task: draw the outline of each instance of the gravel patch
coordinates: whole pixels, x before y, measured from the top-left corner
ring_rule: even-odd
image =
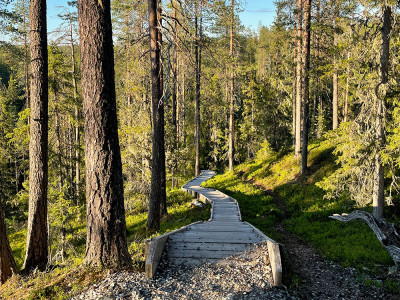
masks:
[[[290,295],[286,289],[279,289],[272,286],[273,281],[269,263],[267,247],[264,243],[254,247],[236,256],[221,260],[215,264],[205,264],[198,266],[181,265],[177,266],[170,264],[167,257],[163,256],[159,269],[154,279],[147,279],[144,273],[134,272],[119,272],[110,274],[100,283],[91,287],[73,299],[299,299]]]

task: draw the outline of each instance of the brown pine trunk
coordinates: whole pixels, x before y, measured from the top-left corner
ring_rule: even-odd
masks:
[[[32,0],[30,3],[30,41],[31,63],[31,91],[30,132],[29,159],[30,163],[29,172],[29,209],[26,254],[23,269],[28,272],[37,267],[41,270],[45,269],[48,262],[48,238],[47,215],[47,194],[48,172],[48,61],[47,38],[46,7],[46,0]]]
[[[295,150],[295,154],[298,158],[301,154],[301,122],[302,112],[301,108],[302,104],[301,102],[302,98],[302,8],[303,10],[302,0],[298,0],[297,5],[298,14],[297,21],[298,21],[297,26],[297,54],[296,77],[296,121]]]
[[[86,194],[87,200],[87,232],[85,260],[87,264],[95,266],[114,267],[121,267],[130,266],[132,262],[127,247],[125,214],[121,158],[118,135],[114,71],[114,59],[110,5],[110,0],[82,0],[78,2],[82,82],[83,110],[85,129]]]
[[[333,73],[333,116],[332,115],[333,121],[333,129],[337,129],[338,127],[338,74],[336,69],[335,69]],[[334,63],[334,68],[336,68],[337,62],[336,61],[336,57]]]
[[[347,122],[348,120],[348,108],[349,90],[349,67],[347,68],[346,77],[346,81],[345,96],[343,110],[343,122]],[[350,52],[348,52],[347,58],[349,61],[350,56]]]
[[[317,126],[317,112],[318,102],[320,95],[320,78],[318,70],[316,70],[316,89],[314,97],[313,109],[312,122],[312,131],[314,135],[314,137],[318,137]],[[316,52],[315,57],[316,67],[319,63],[320,51],[320,31],[316,36]],[[317,1],[316,16],[316,23],[319,24],[320,22],[320,14],[321,4],[320,0]]]
[[[389,48],[390,44],[391,20],[391,6],[385,6],[384,8],[382,34],[382,41],[380,63],[380,83],[377,88],[377,91],[381,90],[380,94],[377,95],[378,101],[378,106],[376,114],[376,140],[377,146],[375,158],[374,183],[373,188],[373,216],[378,219],[383,219],[383,210],[385,201],[384,192],[384,167],[381,156],[379,152],[386,145],[385,132],[385,99],[388,80],[388,75],[390,52]]]
[[[196,91],[195,114],[195,149],[196,153],[195,158],[195,176],[200,176],[200,91],[201,85],[200,87],[201,73],[201,48],[199,44],[199,39],[201,39],[201,24],[199,31],[198,17],[199,13],[198,4],[197,0],[195,4],[196,5],[195,20],[195,33],[196,37],[195,44],[195,55],[196,71],[195,69],[196,75]]]
[[[338,128],[338,83],[337,57],[337,54],[335,53],[334,57],[333,68],[333,97],[332,101],[333,105],[332,126],[333,130]],[[335,0],[334,17],[334,28],[336,28],[336,26],[338,15],[338,4],[336,0]],[[334,41],[335,51],[336,53],[337,39],[337,35],[338,34],[334,33]]]
[[[158,31],[158,42],[160,46],[160,88],[162,100],[162,104],[159,105],[160,115],[160,123],[162,132],[159,138],[160,148],[160,158],[161,170],[160,174],[161,178],[161,189],[160,210],[161,216],[168,215],[167,209],[166,186],[166,178],[165,155],[165,120],[164,103],[163,105],[164,99],[164,93],[163,89],[164,77],[162,61],[162,33],[160,29]],[[162,21],[161,0],[159,0],[158,8],[157,13],[158,13],[159,27],[162,28]]]
[[[231,5],[230,28],[230,55],[232,66],[231,64],[230,85],[230,97],[229,132],[229,147],[228,151],[229,165],[229,170],[233,171],[234,167],[234,133],[235,135],[234,128],[234,80],[235,78],[233,60],[233,29],[234,23],[233,25],[234,19],[234,0],[231,0]]]
[[[293,73],[292,92],[292,142],[294,147],[296,144],[296,137],[295,139],[296,133],[296,84],[297,80],[296,71],[297,49],[296,50],[297,45],[297,34],[295,30],[294,33],[294,37],[293,58],[294,65],[293,69]],[[295,16],[295,24],[297,21],[297,16]]]
[[[304,19],[305,23],[304,40],[303,42],[305,51],[304,56],[304,86],[303,103],[304,107],[303,112],[303,122],[302,143],[303,141],[302,149],[301,170],[301,174],[304,174],[307,168],[308,141],[309,121],[308,123],[309,100],[309,82],[310,74],[309,76],[310,68],[310,48],[311,26],[310,28],[311,20],[311,0],[306,0],[305,7],[305,12]]]
[[[154,230],[159,230],[160,226],[160,203],[162,196],[162,183],[160,175],[162,171],[162,152],[163,148],[160,142],[163,134],[163,119],[162,115],[163,111],[163,104],[161,101],[162,93],[160,79],[160,46],[158,42],[159,34],[158,35],[157,0],[148,0],[149,18],[150,44],[151,74],[152,104],[152,129],[153,133],[152,146],[152,163],[151,186],[149,208],[147,223],[147,228]]]
[[[176,177],[177,173],[177,164],[178,166],[177,156],[175,152],[177,150],[178,144],[177,140],[178,138],[177,112],[177,24],[176,19],[177,15],[176,13],[176,9],[174,6],[173,10],[174,20],[173,35],[174,43],[173,47],[172,68],[172,75],[173,79],[172,88],[172,116],[173,138],[173,145],[171,149],[171,155],[173,159],[173,164],[171,172],[172,180],[172,188],[178,188],[178,182]]]
[[[6,227],[5,220],[1,206],[0,202],[0,285],[2,284],[17,271],[16,265],[11,250],[8,238],[6,231]]]
[[[29,70],[29,59],[27,35],[27,25],[25,13],[23,17],[24,45],[24,64],[25,84],[26,106],[26,108],[30,108],[30,89]],[[30,121],[28,117],[28,124],[30,124]]]

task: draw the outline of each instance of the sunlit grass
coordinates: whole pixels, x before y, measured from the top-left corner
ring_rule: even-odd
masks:
[[[370,228],[358,220],[346,224],[329,218],[334,213],[350,212],[356,208],[354,202],[343,196],[338,199],[328,200],[324,198],[324,191],[314,184],[335,171],[334,157],[332,153],[333,146],[329,142],[318,143],[309,145],[309,171],[305,176],[300,174],[300,159],[295,157],[292,153],[275,153],[268,149],[264,150],[261,157],[237,166],[235,172],[229,172],[215,177],[207,182],[207,186],[219,189],[238,200],[244,220],[250,222],[268,235],[280,239],[273,229],[274,224],[281,221],[287,230],[299,236],[305,241],[311,244],[326,258],[346,266],[352,266],[363,270],[367,268],[373,270],[382,265],[389,265],[393,263],[388,253],[379,242]],[[280,195],[284,203],[286,211],[285,219],[272,198],[265,194],[264,190],[272,190]],[[267,143],[264,147],[268,147]]]
[[[107,270],[87,267],[83,263],[85,249],[86,227],[84,217],[80,224],[76,221],[68,231],[67,236],[69,247],[68,256],[64,263],[58,262],[45,272],[36,272],[28,277],[18,275],[13,277],[0,287],[0,299],[69,299],[73,295],[81,291],[87,286],[99,281],[107,274]],[[134,270],[143,271],[145,262],[144,247],[146,239],[172,231],[181,227],[200,220],[208,220],[210,216],[210,205],[200,208],[191,206],[192,197],[176,188],[167,192],[168,215],[161,221],[161,227],[158,233],[146,230],[147,212],[129,211],[126,216],[128,250],[132,257]],[[26,237],[26,228],[15,233],[9,235],[10,243],[18,268],[21,269],[25,253]]]

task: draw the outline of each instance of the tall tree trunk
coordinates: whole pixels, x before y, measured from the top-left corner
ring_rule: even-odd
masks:
[[[294,65],[293,69],[293,73],[292,92],[292,141],[294,147],[296,144],[296,92],[297,76],[296,72],[297,68],[296,69],[297,55],[297,33],[295,30],[294,34],[294,38],[293,59]],[[297,17],[295,14],[295,24],[297,21]]]
[[[29,172],[29,209],[26,254],[23,269],[29,271],[37,267],[41,270],[45,269],[48,262],[48,238],[47,215],[47,194],[48,172],[48,60],[47,37],[46,8],[46,0],[31,0],[30,5],[30,41],[31,63],[31,91],[30,132],[29,159],[30,163]]]
[[[178,51],[177,44],[177,22],[176,18],[177,18],[176,8],[174,6],[173,11],[174,18],[173,33],[173,38],[174,42],[173,46],[172,69],[172,81],[173,79],[172,88],[172,116],[173,138],[173,145],[171,149],[171,155],[173,159],[173,164],[171,172],[172,180],[172,188],[178,188],[178,182],[176,177],[177,173],[178,164],[176,151],[178,147],[178,136],[177,113],[177,49]]]
[[[318,137],[317,128],[317,112],[318,102],[320,95],[320,78],[318,70],[316,70],[316,89],[314,97],[313,109],[312,122],[312,130],[314,137]],[[319,64],[320,50],[320,37],[319,33],[315,34],[316,38],[316,49],[315,60],[317,66]],[[316,18],[316,23],[319,24],[320,22],[320,17],[321,1],[319,0],[317,1]]]
[[[160,119],[161,133],[159,138],[160,148],[160,160],[161,158],[160,165],[161,189],[160,210],[161,216],[168,215],[167,209],[166,186],[166,178],[165,155],[165,120],[164,113],[165,115],[164,106],[164,77],[162,59],[162,30],[161,32],[162,24],[162,6],[161,0],[159,0],[157,12],[158,14],[159,29],[158,32],[158,41],[160,49],[160,72],[159,74],[160,78],[160,82],[161,100],[159,105],[160,115]]]
[[[86,167],[87,227],[86,250],[85,259],[87,264],[95,266],[114,267],[130,266],[132,262],[127,247],[122,168],[120,148],[119,144],[114,73],[114,57],[110,5],[110,0],[78,0],[82,81],[83,105],[83,111],[85,126],[85,157]]]
[[[199,9],[198,0],[195,3],[196,6],[195,11],[195,34],[196,38],[195,43],[195,55],[196,71],[195,69],[196,75],[196,91],[195,114],[195,149],[196,153],[195,162],[195,176],[200,175],[200,91],[201,85],[200,87],[201,81],[200,83],[201,77],[201,48],[199,40],[201,39],[201,23],[199,27],[198,21],[199,17]]]
[[[295,146],[295,154],[298,158],[301,154],[301,122],[302,112],[301,108],[302,102],[301,104],[302,94],[302,58],[302,11],[303,9],[302,0],[298,0],[297,5],[298,14],[297,21],[298,21],[297,26],[297,54],[296,77],[296,130],[295,141],[296,139]]]
[[[234,19],[234,0],[231,0],[231,4],[230,27],[230,54],[231,64],[230,85],[230,107],[229,130],[229,147],[228,151],[229,165],[229,170],[233,171],[234,167],[234,137],[235,133],[234,126],[234,95],[234,84],[235,76],[234,72],[233,53],[233,41]]]
[[[338,73],[338,64],[337,60],[338,60],[336,52],[336,47],[338,43],[337,40],[337,35],[335,31],[334,33],[334,41],[335,51],[333,65],[333,96],[332,103],[333,107],[332,116],[332,128],[337,130],[338,126]],[[338,7],[339,5],[337,0],[335,0],[334,5],[334,30],[336,31],[337,22],[339,10]]]
[[[2,209],[0,202],[0,285],[4,283],[7,279],[17,272],[16,264],[13,256],[11,250],[8,238],[6,231],[6,227],[4,215]]]
[[[343,108],[343,122],[347,122],[348,120],[348,110],[349,92],[349,67],[347,68],[346,77],[346,81],[345,96]],[[347,58],[349,61],[350,57],[350,52],[348,52]]]
[[[23,24],[24,44],[24,64],[25,84],[25,88],[26,104],[26,108],[30,108],[30,90],[29,69],[29,54],[28,50],[27,31],[27,27],[26,16],[24,12],[23,20]],[[30,120],[28,117],[28,124],[30,124]]]
[[[384,168],[381,156],[379,152],[384,147],[386,142],[385,135],[385,99],[388,81],[389,58],[390,54],[389,48],[390,44],[391,18],[391,6],[384,6],[382,34],[382,41],[380,63],[380,83],[377,87],[377,101],[378,106],[376,114],[376,140],[377,146],[375,158],[374,183],[373,190],[373,216],[378,219],[383,219],[383,211],[385,199],[384,196]]]
[[[305,51],[304,56],[304,86],[303,103],[304,107],[303,114],[303,138],[301,166],[301,174],[304,174],[307,168],[308,141],[309,121],[308,122],[309,101],[309,97],[310,59],[310,52],[311,22],[311,0],[306,0],[305,5],[305,12],[304,19],[305,23],[304,40],[304,47]]]
[[[163,111],[162,95],[160,79],[160,46],[158,42],[159,35],[158,30],[157,4],[158,0],[148,0],[149,18],[150,44],[151,74],[152,104],[152,112],[153,116],[152,121],[152,131],[153,135],[152,144],[152,162],[151,185],[149,209],[147,223],[147,228],[154,230],[159,230],[160,226],[160,202],[162,198],[162,183],[160,174],[162,173],[162,153],[163,148],[161,142],[163,131],[162,115]]]

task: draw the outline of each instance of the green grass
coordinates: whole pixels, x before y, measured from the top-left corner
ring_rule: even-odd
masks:
[[[107,274],[107,270],[87,267],[82,264],[85,250],[86,227],[83,219],[81,223],[76,222],[68,231],[67,239],[72,249],[68,252],[69,256],[65,262],[54,265],[51,269],[45,272],[37,272],[27,277],[15,276],[7,281],[4,285],[0,286],[0,299],[68,299],[85,287],[99,281]],[[203,208],[193,207],[191,204],[192,196],[176,189],[167,191],[168,215],[162,219],[160,231],[156,232],[146,230],[147,212],[133,211],[128,212],[126,218],[128,247],[133,260],[134,270],[143,271],[145,262],[144,247],[146,239],[172,231],[181,227],[200,220],[209,220],[211,206],[207,205]],[[10,245],[19,270],[22,266],[25,253],[26,229],[24,229],[9,235]]]
[[[355,221],[348,223],[343,223],[329,218],[331,214],[349,212],[356,209],[355,203],[344,196],[338,199],[328,200],[324,198],[324,191],[314,184],[335,171],[334,157],[332,153],[333,147],[329,142],[310,144],[309,149],[309,172],[305,175],[300,175],[300,161],[291,153],[274,153],[266,149],[261,157],[237,166],[235,171],[216,176],[205,184],[206,186],[219,189],[238,200],[242,213],[243,219],[251,223],[273,238],[279,239],[272,227],[276,222],[283,221],[285,229],[295,234],[315,247],[323,257],[339,263],[344,266],[356,267],[360,270],[369,269],[374,271],[381,265],[389,266],[393,263],[388,253],[379,242],[369,227],[360,221]],[[279,194],[285,205],[285,218],[270,196],[266,195],[263,189],[271,190]]]

